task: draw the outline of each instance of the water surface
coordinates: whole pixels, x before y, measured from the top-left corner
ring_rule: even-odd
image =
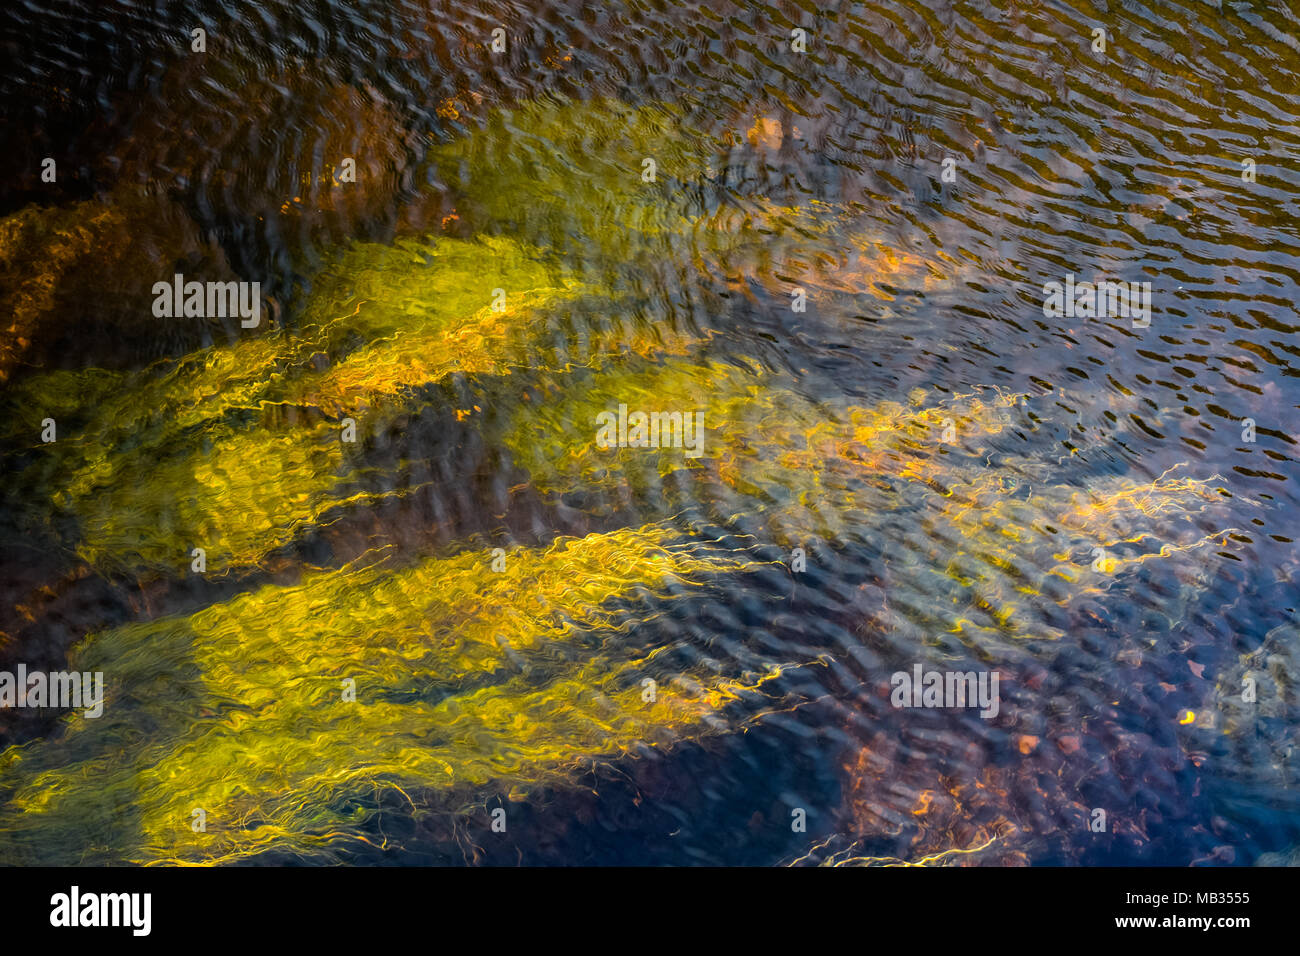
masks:
[[[370,3],[16,6],[3,15],[0,295],[9,327],[0,352],[5,443],[0,666],[104,671],[105,715],[0,709],[0,859],[14,863],[114,862],[1244,864],[1293,859],[1297,842],[1295,456],[1297,439],[1297,18],[1283,2],[1231,3],[675,4]],[[152,285],[179,272],[191,280],[260,282],[266,319],[155,317]],[[1000,712],[892,706],[891,675],[914,668],[999,673]],[[1151,320],[1044,315],[1044,285],[1070,276],[1150,283]],[[702,414],[702,448],[600,448],[596,416],[619,409]]]

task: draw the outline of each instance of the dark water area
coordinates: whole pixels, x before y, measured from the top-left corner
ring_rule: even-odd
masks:
[[[0,707],[0,863],[1254,865],[1300,860],[1300,637],[1295,468],[1299,429],[1300,15],[1287,2],[955,3],[66,3],[32,1],[0,12],[0,452],[0,670],[103,672],[103,715],[66,707]],[[998,707],[897,706],[894,676],[915,669],[998,676]],[[158,315],[156,282],[258,283],[259,322],[221,313]],[[599,428],[621,408],[685,419],[677,447],[604,447]],[[1125,310],[1048,309],[1051,293],[1080,282],[1137,283]]]

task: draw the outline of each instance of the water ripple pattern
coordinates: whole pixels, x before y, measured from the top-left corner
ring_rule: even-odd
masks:
[[[10,3],[0,15],[0,457],[0,863],[22,864],[430,863],[844,865],[1256,864],[1300,855],[1296,456],[1300,435],[1300,16],[1283,0],[1103,4],[1073,0],[828,3],[453,0],[172,5]],[[19,672],[104,674],[103,708],[16,705]],[[260,322],[200,305],[159,314],[156,283],[256,283]]]

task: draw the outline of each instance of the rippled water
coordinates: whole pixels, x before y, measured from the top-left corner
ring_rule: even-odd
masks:
[[[0,669],[103,671],[105,713],[0,708],[0,859],[5,862],[1056,863],[1245,864],[1295,858],[1298,830],[1295,460],[1297,424],[1297,15],[1283,2],[1195,3],[573,4],[315,4],[23,5],[2,14],[0,208],[4,470]],[[153,286],[178,272],[190,280],[260,282],[265,320],[155,316]],[[1072,276],[1150,283],[1150,322],[1044,314],[1045,285]],[[891,675],[923,669],[999,675],[1000,712],[893,706]],[[700,448],[600,448],[597,416],[619,409],[702,414]]]

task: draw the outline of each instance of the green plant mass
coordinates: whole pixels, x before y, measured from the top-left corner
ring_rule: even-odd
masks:
[[[7,859],[50,858],[53,846],[66,862],[86,862],[87,845],[98,862],[222,862],[274,849],[306,854],[328,851],[335,841],[366,839],[364,821],[378,791],[391,787],[411,794],[425,810],[456,811],[498,792],[524,793],[593,759],[660,746],[725,725],[705,721],[770,678],[697,674],[672,666],[672,646],[647,644],[639,628],[719,575],[743,573],[753,560],[662,527],[648,526],[505,552],[503,570],[494,571],[491,553],[473,550],[404,567],[373,566],[307,574],[297,586],[267,586],[184,618],[167,618],[93,635],[77,650],[75,667],[111,674],[104,716],[70,715],[62,738],[12,749],[4,757],[3,780],[15,789],[0,834]],[[191,829],[191,811],[205,810],[207,829]],[[127,820],[117,811],[124,803],[136,809]]]

